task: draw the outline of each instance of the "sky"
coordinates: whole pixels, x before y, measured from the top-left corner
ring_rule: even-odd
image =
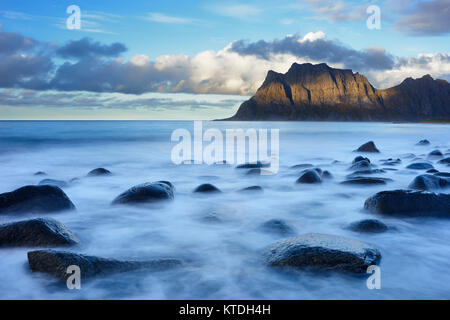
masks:
[[[358,0],[280,0],[276,1],[204,0],[126,1],[2,0],[0,4],[0,120],[38,119],[171,120],[217,119],[232,116],[241,103],[249,98],[260,86],[269,70],[285,73],[293,63],[326,63],[333,67],[349,69],[364,74],[375,87],[381,89],[396,85],[408,77],[416,78],[429,74],[435,78],[450,80],[450,0]],[[79,21],[72,6],[80,9]]]

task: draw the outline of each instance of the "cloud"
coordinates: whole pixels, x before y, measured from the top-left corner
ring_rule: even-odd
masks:
[[[381,48],[370,48],[363,50],[356,50],[348,47],[334,40],[328,40],[323,32],[320,31],[315,33],[309,33],[303,37],[299,35],[290,35],[281,39],[277,39],[268,42],[263,40],[257,42],[249,43],[242,40],[233,42],[231,46],[231,50],[242,55],[252,55],[260,57],[264,59],[269,59],[272,54],[290,54],[300,58],[311,59],[317,61],[339,64],[347,68],[358,70],[369,70],[373,69],[380,70],[389,69],[394,66],[394,57]]]
[[[30,38],[28,38],[16,33],[4,32],[0,32],[0,54],[9,54],[18,52],[23,51],[27,51],[31,49],[36,46],[38,42]]]
[[[403,7],[402,13],[406,15],[396,21],[396,25],[399,31],[407,33],[414,36],[441,35],[450,33],[450,0],[431,0],[422,2],[416,1],[411,2],[409,6]]]
[[[355,4],[351,2],[347,2],[339,0],[304,0],[303,2],[317,15],[314,19],[323,20],[328,20],[332,22],[337,22],[356,21],[363,20],[367,19],[366,8],[370,5],[370,1],[362,1],[364,4],[355,5]]]
[[[264,11],[260,8],[252,5],[244,4],[239,4],[217,4],[209,6],[208,9],[213,12],[219,15],[235,18],[242,19],[247,19],[258,15]]]
[[[97,56],[114,57],[118,56],[127,50],[126,46],[121,43],[114,43],[110,45],[104,45],[99,42],[95,42],[89,38],[85,38],[75,41],[71,41],[57,50],[58,55],[64,58],[83,58],[91,56]]]
[[[172,24],[190,24],[194,22],[195,20],[187,18],[172,16],[167,15],[162,13],[154,12],[150,12],[143,19],[148,20],[154,22]]]

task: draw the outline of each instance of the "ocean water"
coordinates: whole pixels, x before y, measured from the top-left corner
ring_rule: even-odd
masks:
[[[80,178],[64,190],[77,207],[76,211],[46,215],[61,221],[81,239],[81,245],[67,249],[80,253],[120,259],[144,260],[159,257],[175,257],[185,260],[184,268],[156,273],[143,271],[119,274],[83,281],[81,290],[69,290],[47,275],[29,272],[26,254],[31,248],[0,249],[0,299],[450,299],[450,219],[420,218],[396,218],[373,215],[363,210],[364,200],[379,191],[406,188],[419,172],[405,169],[412,160],[409,153],[423,159],[434,148],[448,153],[450,146],[450,126],[438,124],[237,122],[203,122],[204,128],[266,128],[279,129],[279,170],[276,175],[250,176],[230,165],[174,165],[171,160],[171,152],[176,143],[170,141],[174,129],[184,128],[192,131],[193,122],[44,122],[25,122],[0,122],[0,193],[38,182],[45,178],[64,180]],[[297,234],[314,232],[345,236],[372,244],[381,250],[381,290],[369,290],[366,285],[367,275],[357,277],[338,273],[313,273],[305,271],[282,271],[265,267],[260,254],[268,246],[284,238],[260,230],[260,224],[273,218],[282,219],[295,228]],[[382,152],[368,157],[382,169],[381,159],[401,158],[403,163],[378,176],[394,179],[385,186],[347,186],[339,184],[351,172],[347,170],[356,155],[352,150],[372,139]],[[110,206],[111,200],[133,185],[159,180],[170,180],[176,187],[174,201],[151,207]],[[332,173],[334,178],[319,185],[295,185],[301,171],[289,167],[303,163],[310,163]],[[377,218],[394,228],[382,234],[359,234],[345,228],[352,222],[368,218]],[[202,183],[212,183],[222,190],[222,194],[203,196],[193,194],[193,190]],[[88,171],[103,166],[114,173],[111,177],[86,177]],[[34,215],[0,215],[0,223],[25,219]],[[257,184],[265,189],[263,193],[242,193],[237,190]],[[415,146],[418,141],[425,138],[431,141],[431,146]],[[445,172],[450,169],[431,160],[437,169]],[[204,219],[214,211],[219,221]],[[36,171],[46,171],[47,177],[33,176]]]

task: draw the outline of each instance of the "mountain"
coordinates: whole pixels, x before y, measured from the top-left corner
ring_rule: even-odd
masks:
[[[309,63],[303,64],[294,63],[286,74],[269,71],[264,82],[252,98],[242,104],[234,116],[224,120],[302,120],[325,121],[409,121],[413,122],[431,119],[450,119],[450,84],[444,80],[434,80],[429,74],[417,79],[407,78],[400,84],[394,87],[382,90],[375,89],[365,76],[348,69],[337,69],[329,67],[326,63],[313,65]]]

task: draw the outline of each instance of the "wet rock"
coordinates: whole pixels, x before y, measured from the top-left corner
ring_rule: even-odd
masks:
[[[239,165],[235,168],[240,169],[250,169],[265,168],[270,167],[270,163],[265,163],[258,161],[255,163],[248,163]]]
[[[305,172],[303,174],[296,182],[297,183],[308,184],[312,184],[321,183],[322,181],[321,177],[320,176],[316,170],[310,169],[312,170],[308,170]]]
[[[18,247],[20,246],[35,247],[66,246],[73,245],[79,243],[78,238],[65,226],[61,223],[51,218],[38,218],[29,220],[0,225],[0,247]]]
[[[291,235],[295,234],[295,229],[287,224],[285,221],[278,219],[273,219],[266,222],[261,225],[261,230],[265,232],[273,233],[281,235]]]
[[[382,222],[378,220],[374,219],[367,219],[355,222],[354,222],[348,227],[353,231],[364,233],[379,233],[384,232],[388,230],[388,227]]]
[[[418,145],[425,146],[430,144],[431,143],[427,140],[425,139],[420,141],[416,144]]]
[[[448,172],[438,172],[434,174],[435,176],[444,177],[450,177],[450,173]]]
[[[439,150],[434,150],[432,151],[428,154],[429,159],[430,158],[438,158],[443,157],[443,155],[441,151]]]
[[[386,171],[382,169],[368,169],[366,170],[360,170],[356,171],[353,173],[346,176],[348,178],[352,178],[360,176],[367,175],[376,174],[385,173]]]
[[[299,165],[295,165],[290,168],[292,169],[305,169],[314,167],[314,165],[310,164],[297,164]]]
[[[361,161],[368,161],[366,162],[371,163],[370,159],[366,157],[361,156],[357,156],[352,162],[352,164],[354,164]]]
[[[263,188],[259,186],[249,186],[251,187],[244,188],[239,191],[241,192],[262,192],[263,190]]]
[[[171,269],[182,265],[181,260],[175,259],[159,259],[147,261],[123,261],[92,256],[83,255],[70,252],[49,250],[28,251],[28,260],[30,268],[33,272],[38,272],[45,273],[65,281],[71,275],[66,272],[68,267],[74,265],[80,268],[81,274],[84,279],[116,273],[119,273],[143,269],[151,271],[161,271]]]
[[[397,190],[392,191],[386,191],[380,192],[369,198],[365,201],[364,208],[374,213],[404,216],[425,216],[450,217],[450,195],[439,193],[441,194],[432,193],[425,191]]]
[[[369,160],[360,160],[362,161],[355,162],[349,169],[349,170],[354,171],[368,170],[372,168],[372,166]]]
[[[396,159],[388,158],[390,159],[382,160],[381,161],[384,166],[393,166],[401,164],[401,159]]]
[[[341,182],[341,184],[348,185],[376,185],[385,184],[393,180],[387,178],[371,177],[364,177],[360,176],[358,177],[354,177],[345,181]]]
[[[429,173],[438,173],[439,171],[435,169],[430,169],[425,172]]]
[[[64,192],[59,187],[47,185],[40,186],[25,186],[11,192],[0,194],[0,214],[7,213],[24,213],[28,212],[33,213],[47,213],[68,210],[74,210],[75,206]]]
[[[90,177],[97,176],[105,176],[113,174],[108,170],[104,168],[98,168],[91,171],[86,175]]]
[[[199,186],[194,190],[194,193],[219,193],[221,192],[218,188],[211,184],[203,184]]]
[[[265,252],[264,256],[268,265],[279,267],[312,268],[322,270],[348,271],[358,273],[365,273],[368,267],[379,263],[381,256],[380,252],[374,247],[359,241],[338,236],[312,233],[284,240],[274,244]]]
[[[46,173],[42,171],[37,171],[39,172],[34,173],[34,176],[46,176],[47,174]]]
[[[327,170],[326,170],[324,171],[323,171],[322,175],[322,179],[333,179],[333,175]]]
[[[407,169],[418,170],[425,170],[432,169],[434,168],[432,164],[424,162],[420,162],[418,163],[413,163],[409,165],[406,167]]]
[[[113,205],[122,204],[130,204],[149,203],[170,200],[174,200],[173,187],[170,182],[160,181],[159,182],[147,183],[141,184],[133,187],[124,192],[114,199],[112,203]]]
[[[450,164],[450,157],[445,158],[438,161],[439,164]]]
[[[38,185],[47,185],[56,186],[60,188],[65,188],[69,186],[69,185],[66,181],[51,179],[44,179],[39,182]]]
[[[418,176],[410,183],[409,187],[410,189],[421,190],[429,190],[427,191],[442,189],[450,186],[450,179],[444,178],[439,177],[439,176],[427,174],[422,175]]]
[[[370,141],[360,146],[356,151],[359,152],[363,152],[378,153],[380,152],[376,147],[373,141]]]

